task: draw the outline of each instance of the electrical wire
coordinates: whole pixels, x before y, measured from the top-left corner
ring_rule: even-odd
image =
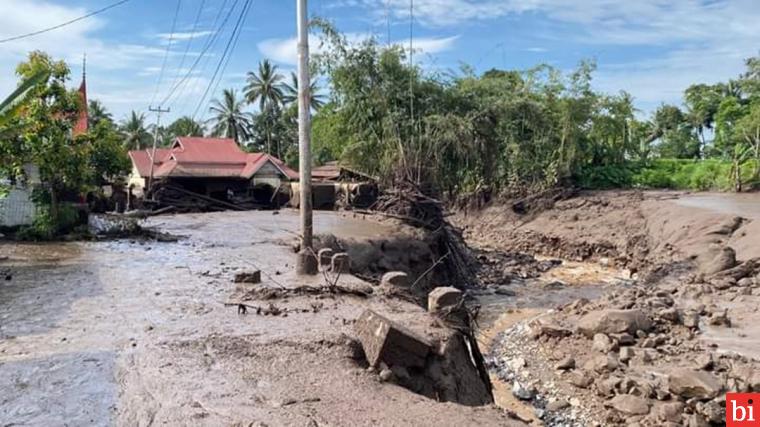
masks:
[[[212,77],[192,116],[194,121],[198,113],[203,105],[220,70],[227,57],[230,52],[230,48],[243,21],[247,13],[248,8],[251,3],[251,0],[245,0],[244,6],[241,10],[237,21],[223,53]]]
[[[181,8],[182,0],[177,0],[177,5],[175,10],[174,17],[172,23],[170,35],[160,71],[155,90],[150,102],[151,106],[153,104],[158,94],[163,77],[166,67],[169,54],[173,43],[174,35],[176,29],[176,25],[179,13]]]
[[[237,33],[233,42],[232,48],[223,66],[219,77],[211,93],[217,93],[218,88],[222,80],[228,66],[231,58],[232,58],[232,54],[235,50],[239,39],[242,32],[242,27]],[[243,19],[243,24],[244,24],[248,14],[254,3],[255,2],[251,1],[249,8],[244,12],[245,16]]]
[[[62,28],[69,25],[102,13],[128,2],[129,0],[121,0],[107,6],[79,17],[54,26],[28,33],[3,39],[0,39],[0,43],[4,43],[31,37]]]
[[[219,27],[208,41],[194,62],[179,82],[178,81],[162,101],[164,105],[189,78],[197,66],[203,58],[207,59],[206,54],[208,51],[216,42],[230,18],[235,7],[239,0],[235,0]],[[224,6],[228,2],[225,0],[224,4],[219,10],[216,21],[218,20]]]
[[[195,37],[199,21],[205,6],[206,0],[202,0],[200,4],[191,30],[189,39],[186,45],[185,50],[182,57],[179,65],[177,68],[177,72],[175,77],[173,81],[177,81],[180,79],[181,73],[191,46]]]

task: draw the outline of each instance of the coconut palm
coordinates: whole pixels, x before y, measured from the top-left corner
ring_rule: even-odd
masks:
[[[236,143],[240,144],[250,138],[250,133],[249,129],[251,124],[250,114],[243,111],[245,101],[237,98],[237,92],[233,89],[224,89],[222,99],[216,99],[212,101],[209,111],[215,114],[209,121],[212,125],[212,133],[217,136],[222,136],[234,139]]]
[[[250,103],[258,102],[260,111],[282,104],[283,93],[281,85],[282,75],[277,72],[278,66],[272,65],[269,60],[265,60],[259,63],[259,68],[258,73],[248,72],[247,76],[247,84],[244,88],[246,100]]]
[[[95,127],[98,123],[105,121],[111,122],[113,121],[111,113],[109,113],[103,104],[98,100],[90,100],[88,107],[88,126],[91,128]]]
[[[282,83],[283,103],[287,105],[297,102],[298,98],[298,79],[296,73],[291,73],[291,83]],[[318,93],[320,89],[316,81],[312,80],[309,85],[310,91],[310,108],[314,110],[320,109],[325,103],[325,99],[324,95]]]
[[[145,124],[145,113],[138,113],[133,110],[128,119],[122,122],[121,131],[124,136],[125,142],[125,146],[129,148],[133,148],[137,150],[148,147],[152,142],[152,137]]]
[[[175,137],[190,136],[203,136],[205,132],[204,125],[188,116],[184,116],[173,122],[168,128],[169,132]]]
[[[39,71],[26,80],[22,81],[20,85],[6,98],[0,102],[0,125],[3,125],[10,121],[16,115],[26,99],[31,90],[38,85],[47,80],[50,75],[49,71]]]

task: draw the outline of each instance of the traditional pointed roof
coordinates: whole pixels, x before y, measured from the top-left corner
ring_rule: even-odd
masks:
[[[79,112],[77,120],[73,128],[73,136],[77,136],[86,133],[88,130],[88,106],[86,82],[86,61],[83,65],[82,81],[78,90],[82,107]]]

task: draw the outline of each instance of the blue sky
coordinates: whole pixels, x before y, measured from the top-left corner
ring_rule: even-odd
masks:
[[[634,95],[637,105],[645,114],[663,102],[680,103],[682,90],[691,83],[724,81],[741,73],[744,58],[758,54],[760,39],[757,22],[760,17],[760,2],[753,0],[414,0],[416,57],[428,71],[456,71],[465,62],[480,72],[493,67],[524,69],[543,62],[570,71],[581,59],[596,59],[598,66],[594,86],[611,94],[623,89]],[[167,120],[193,113],[200,104],[199,117],[206,113],[207,103],[200,102],[230,34],[237,11],[205,56],[200,50],[219,30],[212,25],[222,6],[221,20],[235,0],[182,0],[173,42],[169,44],[172,20],[178,0],[134,0],[98,16],[46,34],[0,45],[0,90],[6,94],[16,83],[14,68],[30,49],[41,49],[70,63],[73,73],[72,86],[78,85],[82,54],[87,52],[89,97],[100,99],[120,121],[132,110],[145,111],[150,103],[159,101],[198,58],[199,63],[168,104],[173,108]],[[262,58],[272,58],[285,73],[295,68],[295,0],[254,0],[234,53],[213,96],[226,87],[243,88],[245,72],[254,69]],[[409,0],[309,0],[310,14],[325,17],[354,39],[374,35],[385,43],[390,29],[390,42],[409,42]],[[0,0],[0,39],[58,24],[109,4],[113,0]],[[167,59],[161,83],[157,84],[165,55]],[[200,10],[198,26],[193,27]]]

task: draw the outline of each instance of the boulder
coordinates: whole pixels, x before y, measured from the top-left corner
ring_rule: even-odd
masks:
[[[633,348],[629,347],[624,347],[620,349],[619,356],[619,360],[622,362],[626,362],[626,363],[635,357],[635,352]]]
[[[390,289],[398,288],[402,288],[406,289],[410,288],[411,284],[410,280],[407,273],[398,271],[392,271],[384,274],[381,279],[380,284],[382,287]]]
[[[607,335],[600,333],[594,335],[593,340],[592,349],[605,354],[611,351],[616,349],[616,345]]]
[[[556,369],[563,370],[567,370],[575,368],[576,364],[574,358],[570,356],[566,356],[558,362],[555,366]]]
[[[700,265],[700,273],[707,275],[712,275],[736,266],[736,256],[735,251],[731,248],[726,246],[719,249],[708,252],[712,257],[701,262]]]
[[[584,365],[584,369],[589,371],[593,371],[598,373],[602,373],[610,371],[614,371],[620,365],[616,357],[613,353],[610,353],[606,355],[598,355],[593,357],[587,361]]]
[[[723,387],[719,378],[708,372],[695,370],[684,368],[679,368],[672,371],[669,376],[668,383],[668,387],[670,392],[685,399],[695,398],[699,400],[705,400],[714,398],[720,393]]]
[[[560,338],[568,336],[572,334],[570,330],[562,327],[556,323],[549,321],[543,320],[539,320],[531,323],[531,328],[533,329],[537,336],[545,336],[549,337]]]
[[[559,411],[567,408],[571,405],[570,404],[569,402],[565,400],[560,399],[558,400],[552,400],[548,402],[546,406],[546,410],[553,412]]]
[[[350,272],[350,259],[348,253],[337,253],[332,256],[331,261],[331,271],[334,273],[341,273],[345,274]]]
[[[444,310],[455,307],[461,303],[463,295],[462,291],[453,287],[437,287],[428,294],[428,311],[432,314],[445,314]]]
[[[420,367],[425,367],[425,360],[431,349],[431,344],[425,339],[417,336],[410,331],[371,310],[365,310],[356,322],[355,329],[370,366],[378,367],[381,361],[389,366]]]
[[[680,402],[672,402],[663,404],[657,407],[655,414],[657,418],[662,421],[675,422],[680,422],[682,419],[682,414],[684,410],[684,404]]]
[[[648,400],[634,395],[618,395],[606,402],[605,401],[605,406],[611,407],[622,414],[631,416],[640,415],[648,415],[650,408],[650,404]]]
[[[593,377],[587,372],[579,371],[571,373],[568,377],[568,382],[574,386],[579,388],[583,388],[583,389],[587,388],[591,385],[593,381]]]
[[[534,388],[526,386],[515,380],[513,384],[512,390],[512,394],[519,399],[524,400],[530,400],[534,397],[536,392]]]
[[[627,310],[602,310],[589,313],[581,318],[578,323],[578,331],[582,334],[590,338],[599,333],[607,334],[634,333],[639,330],[644,331],[649,331],[652,326],[652,322],[645,313],[637,309],[631,309]]]

